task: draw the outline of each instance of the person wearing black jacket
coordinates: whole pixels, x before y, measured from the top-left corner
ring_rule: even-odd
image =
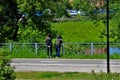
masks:
[[[47,51],[47,54],[48,58],[52,58],[52,38],[50,34],[48,34],[46,38]]]

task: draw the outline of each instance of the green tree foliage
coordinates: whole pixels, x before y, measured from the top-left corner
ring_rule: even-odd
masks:
[[[19,21],[19,25],[20,29],[19,34],[21,35],[20,39],[20,41],[22,36],[22,42],[24,38],[28,38],[27,41],[31,42],[42,41],[44,40],[43,37],[44,39],[43,35],[44,37],[47,33],[51,33],[54,34],[55,32],[51,30],[51,22],[53,19],[54,18],[58,18],[64,15],[65,15],[65,1],[63,0],[55,0],[57,1],[53,0],[52,1],[50,0],[20,0],[22,1],[18,0],[17,0],[18,4],[19,11],[25,14],[27,14],[26,18],[27,20],[27,24],[25,25],[21,25],[22,22]],[[25,29],[24,33],[23,31],[22,33],[23,29]],[[32,31],[32,33],[29,32]],[[27,36],[26,34],[27,32]],[[36,35],[36,39],[35,37]]]
[[[23,39],[30,35],[32,36],[37,35],[43,35],[41,36],[36,36],[38,37],[42,37],[46,35],[48,33],[55,33],[51,31],[51,20],[52,22],[53,18],[57,18],[62,16],[65,15],[65,2],[67,1],[61,0],[4,0],[0,1],[0,33],[0,42],[4,42],[9,40],[18,41],[26,41],[24,40],[20,40]],[[30,33],[26,35],[25,33],[29,33],[25,31],[29,31],[26,29],[30,29],[29,30],[34,33]],[[38,39],[31,41],[33,42],[37,40],[38,42]],[[40,39],[39,41],[41,41]]]
[[[120,42],[119,39],[120,39],[119,35],[120,37],[119,32],[120,34],[120,22],[119,24],[120,18],[119,20],[120,12],[119,14],[120,10],[120,6],[119,8],[120,4],[120,1],[118,0],[116,0],[112,1],[114,0],[109,0],[109,5],[108,3],[109,7],[109,34],[110,42]],[[106,27],[106,13],[105,12],[104,17],[103,17],[98,20],[102,20]],[[106,37],[106,28],[101,32],[101,36],[103,37]],[[106,5],[104,8],[106,9]]]
[[[110,34],[111,42],[120,42],[119,40],[120,38],[120,33],[119,35],[120,31],[120,17],[119,19],[120,15],[120,12],[119,14],[120,10],[120,0],[113,0],[115,1],[110,0],[110,9],[113,9],[115,13],[111,16],[109,16],[110,20]]]
[[[8,39],[16,40],[17,28],[19,26],[16,25],[17,21],[17,16],[18,18],[17,13],[17,5],[16,0],[0,0],[0,42],[3,42]]]

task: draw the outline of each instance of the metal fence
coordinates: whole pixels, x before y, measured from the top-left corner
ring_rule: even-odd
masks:
[[[61,48],[61,54],[92,54],[90,55],[97,54],[102,54],[106,53],[106,44],[104,43],[63,43],[63,44]],[[25,53],[25,51],[30,53],[32,52],[36,54],[34,55],[37,55],[48,52],[46,50],[46,44],[44,43],[0,43],[0,48],[2,48],[6,49],[10,51],[10,53],[15,53],[24,51]],[[120,43],[110,43],[110,48],[112,51],[113,54],[116,50],[115,51],[116,47],[119,53],[120,51],[120,50],[118,50],[120,47]],[[53,44],[52,48],[52,52],[55,53],[55,45]]]

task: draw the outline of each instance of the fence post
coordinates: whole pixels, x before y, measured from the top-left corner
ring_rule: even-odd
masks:
[[[11,54],[12,52],[12,43],[9,43],[10,51]]]
[[[37,43],[35,43],[35,52],[37,56],[38,54],[37,50],[38,46],[37,48]]]
[[[79,49],[79,44],[75,44],[77,45],[77,54],[80,54]]]
[[[62,54],[64,54],[64,43],[62,43]]]
[[[91,55],[93,55],[94,51],[94,45],[95,44],[91,43]]]

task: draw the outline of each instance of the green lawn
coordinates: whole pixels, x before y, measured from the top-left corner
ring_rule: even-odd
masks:
[[[16,79],[19,80],[120,80],[120,73],[111,73],[109,74],[101,72],[99,73],[94,73],[94,71],[90,73],[86,73],[72,72],[16,72]]]
[[[106,40],[105,38],[102,39],[98,37],[101,36],[101,32],[105,27],[100,21],[98,25],[99,26],[95,26],[92,21],[69,21],[67,22],[63,22],[55,23],[51,24],[53,25],[52,29],[55,30],[56,30],[60,33],[61,33],[63,38],[65,42],[102,42]]]

